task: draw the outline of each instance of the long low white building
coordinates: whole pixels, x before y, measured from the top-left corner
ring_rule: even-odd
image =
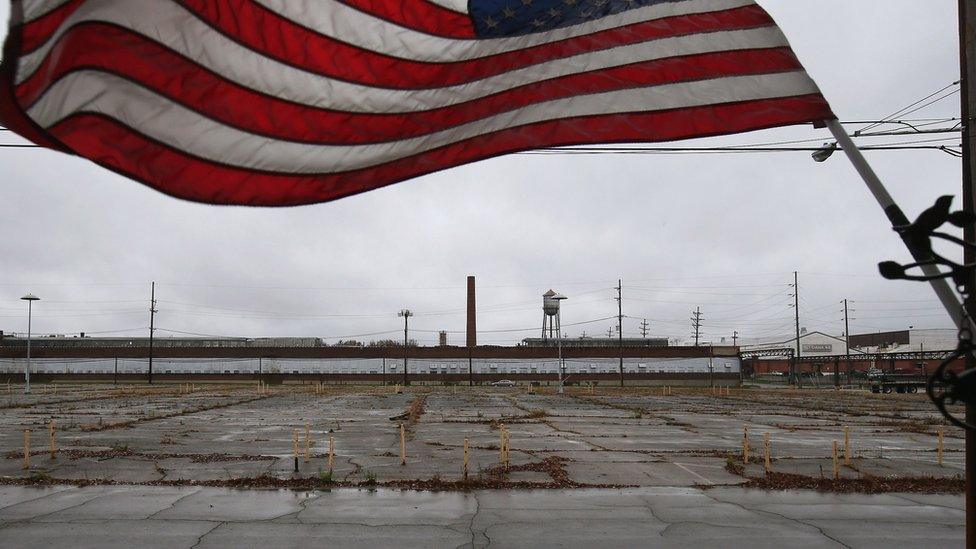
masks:
[[[201,358],[187,359],[158,358],[153,360],[153,373],[234,374],[257,374],[261,373],[304,374],[324,373],[335,374],[374,374],[402,372],[403,359],[366,358],[362,359]],[[734,357],[698,358],[624,358],[624,368],[626,373],[740,373],[740,360]],[[33,373],[87,373],[110,374],[115,372],[129,374],[147,373],[148,359],[118,358],[43,358],[32,360],[31,369]],[[558,373],[557,359],[472,359],[474,373],[509,374]],[[463,359],[418,359],[408,360],[409,373],[422,374],[468,373],[468,361]],[[565,359],[566,373],[619,373],[619,360],[611,358]],[[0,362],[0,373],[22,373],[26,365],[26,358],[2,358]]]

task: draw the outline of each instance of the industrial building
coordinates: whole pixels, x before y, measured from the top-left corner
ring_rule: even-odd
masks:
[[[42,375],[148,376],[151,356],[154,375],[213,376],[293,376],[326,379],[392,380],[403,375],[404,368],[419,381],[487,382],[504,379],[549,383],[557,379],[561,364],[569,383],[610,381],[637,384],[680,378],[689,383],[738,383],[740,366],[736,347],[672,347],[666,338],[560,338],[559,302],[564,297],[551,290],[544,295],[542,338],[525,338],[518,346],[481,346],[477,345],[475,278],[467,277],[467,309],[465,346],[447,346],[447,332],[440,332],[437,347],[328,345],[323,339],[314,337],[280,338],[135,337],[44,336],[32,338],[31,372]],[[0,373],[15,376],[26,370],[27,337],[0,334]]]
[[[656,347],[669,347],[669,340],[665,338],[650,337],[646,338],[596,338],[582,337],[580,338],[563,338],[560,342],[559,338],[526,338],[522,340],[521,345],[531,347],[556,347],[561,344],[565,348],[577,347],[600,348],[611,348],[624,347],[633,348]]]

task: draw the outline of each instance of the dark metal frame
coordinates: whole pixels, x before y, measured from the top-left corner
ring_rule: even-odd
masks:
[[[973,341],[972,317],[976,317],[976,311],[969,310],[972,302],[968,281],[972,280],[976,274],[976,263],[959,263],[940,254],[932,248],[935,240],[957,244],[968,252],[976,252],[976,243],[972,243],[938,230],[947,223],[959,228],[976,226],[976,215],[963,211],[951,211],[953,196],[941,196],[932,207],[922,212],[915,222],[894,228],[910,246],[923,252],[928,259],[903,265],[893,261],[879,263],[879,269],[883,277],[894,280],[930,281],[936,279],[951,279],[963,298],[963,322],[958,335],[959,341],[956,350],[950,353],[928,379],[926,390],[929,397],[946,419],[955,425],[971,431],[976,431],[976,425],[952,414],[947,406],[961,403],[967,406],[976,406],[976,368],[970,367],[959,373],[948,368],[954,363],[973,356],[976,346]],[[944,271],[935,277],[912,273],[923,266],[934,266]]]

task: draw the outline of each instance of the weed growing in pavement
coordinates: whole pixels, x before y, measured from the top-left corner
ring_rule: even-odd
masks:
[[[53,477],[46,470],[40,469],[30,470],[30,481],[38,483],[49,483],[53,481]]]

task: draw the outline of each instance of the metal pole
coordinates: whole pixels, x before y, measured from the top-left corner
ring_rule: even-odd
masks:
[[[113,385],[117,385],[118,379],[118,359],[116,356],[114,359],[114,370],[113,381]]]
[[[976,79],[976,0],[959,0],[960,59],[961,65],[961,104],[963,139],[963,190],[963,210],[971,214],[976,211],[976,189],[974,189],[974,173],[976,173],[976,159],[971,124],[973,113],[976,108],[976,94],[971,87]],[[967,429],[965,438],[966,488],[965,492],[967,547],[976,549],[976,487],[973,482],[976,471],[976,434]],[[966,305],[968,311],[976,311],[976,280],[970,279],[965,282],[970,297]],[[964,229],[964,241],[973,242],[976,238],[976,230],[968,224]],[[976,409],[972,406],[966,406],[966,420],[971,424],[976,424]],[[965,263],[970,264],[976,261],[976,255],[967,246],[964,257]],[[976,358],[970,353],[966,358],[966,368],[976,368]]]
[[[409,385],[408,374],[407,370],[408,366],[408,320],[411,315],[409,310],[403,311],[404,323],[404,357],[403,380],[403,385],[405,386]]]
[[[558,394],[564,394],[564,384],[563,372],[564,366],[562,354],[562,347],[561,343],[562,339],[561,326],[561,310],[557,312],[556,319],[559,331],[557,342],[558,354],[558,375],[559,379]]]
[[[32,300],[28,300],[29,313],[28,316],[28,328],[27,351],[27,361],[25,375],[25,387],[24,394],[30,394],[30,381],[31,359],[31,334]]]
[[[976,211],[973,201],[976,195],[973,191],[973,174],[976,170],[973,142],[970,138],[970,103],[972,96],[968,85],[976,76],[976,56],[968,54],[976,45],[976,0],[960,0],[961,59],[963,80],[962,92],[963,148],[963,210],[969,212]],[[858,172],[894,227],[904,226],[910,223],[839,121],[835,119],[826,122],[828,127]],[[967,548],[976,549],[976,498],[974,494],[973,477],[976,472],[976,438],[971,431],[966,432],[966,514]],[[958,329],[963,327],[963,313],[960,301],[946,279],[931,279],[931,286]],[[903,238],[907,248],[917,262],[928,260],[924,253],[919,251],[910,238]],[[925,265],[920,268],[925,276],[934,277],[939,275],[939,269],[932,265]],[[964,239],[971,242],[976,238],[976,232],[970,225],[964,228]],[[967,421],[976,422],[976,410],[967,406],[966,415]],[[964,257],[966,264],[974,260],[973,253],[967,247]],[[972,356],[967,356],[967,367],[976,366]],[[976,281],[970,280],[967,287],[976,288]],[[966,303],[971,308],[975,303]],[[976,299],[976,292],[970,293]],[[969,328],[973,328],[971,321]]]
[[[884,186],[879,178],[839,121],[831,120],[826,123],[831,132],[885,213],[893,227],[908,226],[910,222]],[[961,328],[963,319],[960,301],[946,279],[933,279],[930,283],[943,306],[949,314],[956,326]],[[903,238],[907,248],[916,261],[924,261],[928,259],[909,239]],[[932,265],[925,265],[920,268],[924,275],[931,277],[940,275],[939,269]],[[963,201],[968,204],[972,201]]]
[[[154,316],[157,311],[155,310],[156,301],[154,296],[155,284],[154,280],[151,284],[151,296],[150,319],[149,350],[148,348],[148,384],[152,384],[153,349],[154,339]]]
[[[840,387],[839,361],[839,357],[834,357],[834,384],[836,388]]]
[[[712,352],[712,348],[710,346],[709,361],[708,367],[709,369],[709,375],[710,387],[714,388],[714,372]]]
[[[617,286],[618,295],[617,299],[618,303],[618,343],[620,356],[619,357],[620,387],[624,387],[624,375],[623,352],[622,314],[622,280],[618,278],[618,288]]]
[[[795,322],[796,344],[796,357],[798,360],[801,355],[800,330],[798,300],[798,272],[794,270],[794,296]],[[798,387],[801,386],[800,375],[797,368],[799,364],[797,359],[794,363],[794,370],[791,375],[792,379],[797,385]]]
[[[848,311],[848,300],[844,298],[845,343],[846,369],[847,384],[851,384],[851,375],[850,342],[849,318]]]

